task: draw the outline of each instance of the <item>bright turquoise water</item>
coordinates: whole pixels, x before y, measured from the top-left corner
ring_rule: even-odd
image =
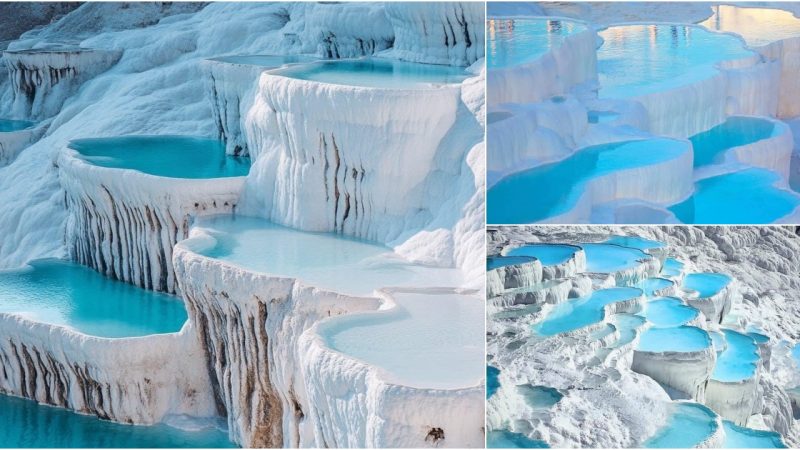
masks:
[[[36,123],[28,121],[16,120],[0,119],[0,132],[11,132],[18,131],[30,128],[36,125]]]
[[[70,327],[87,335],[109,338],[131,337],[179,331],[188,318],[183,301],[177,297],[145,290],[126,283],[107,278],[84,266],[61,260],[39,260],[30,263],[30,267],[18,270],[0,271],[0,313],[19,314],[39,322]]]
[[[724,158],[724,152],[734,147],[749,144],[775,136],[776,130],[774,123],[769,120],[753,117],[729,117],[725,122],[706,131],[690,137],[694,151],[694,164],[695,168],[721,163]]]
[[[749,336],[724,328],[723,332],[727,345],[723,351],[717,353],[717,358],[716,365],[712,374],[711,378],[718,381],[729,382],[736,382],[751,378],[755,375],[760,357],[757,344],[754,339]]]
[[[603,307],[609,304],[632,299],[642,295],[642,291],[636,288],[624,287],[604,289],[595,291],[588,295],[566,301],[555,306],[544,320],[532,326],[533,331],[540,335],[549,336],[571,331],[599,322],[604,319]]]
[[[617,341],[612,347],[619,347],[627,344],[633,341],[636,336],[637,331],[636,330],[644,324],[645,320],[644,318],[633,314],[622,313],[614,315],[613,321],[619,333],[619,337]]]
[[[492,270],[500,267],[504,267],[510,265],[522,264],[534,261],[535,258],[523,256],[492,256],[487,258],[487,270]]]
[[[693,290],[699,292],[699,298],[709,298],[718,293],[730,283],[732,279],[730,276],[724,274],[712,273],[692,273],[686,275],[683,280],[683,288]]]
[[[515,386],[517,391],[528,405],[535,409],[549,409],[561,400],[564,396],[558,390],[551,387],[527,384]]]
[[[738,426],[728,420],[723,420],[723,426],[725,433],[725,440],[723,444],[723,448],[789,448],[784,442],[780,434],[775,432],[756,430]]]
[[[676,327],[685,324],[698,316],[699,311],[692,307],[684,304],[680,299],[672,297],[661,297],[651,300],[646,304],[645,315],[647,320],[657,327]]]
[[[609,27],[599,33],[604,42],[597,53],[600,88],[599,94],[600,98],[623,98],[647,94],[673,88],[711,77],[717,73],[714,66],[721,61],[751,57],[754,53],[744,48],[743,42],[734,36],[710,32],[702,28],[685,25],[652,25],[626,25]]]
[[[704,350],[712,345],[712,341],[707,332],[699,328],[684,325],[679,327],[667,328],[651,328],[645,331],[642,335],[638,345],[638,350],[649,352],[691,352]]]
[[[524,246],[515,248],[507,253],[508,256],[522,256],[533,257],[539,260],[543,266],[550,266],[560,264],[565,262],[575,254],[579,247],[561,244],[529,244]]]
[[[678,277],[682,273],[684,266],[682,262],[673,258],[667,258],[664,262],[660,274],[664,277]]]
[[[663,248],[665,244],[661,242],[636,236],[629,236],[615,235],[607,239],[604,243],[634,248],[645,251],[648,250]]]
[[[767,170],[754,168],[737,172],[706,178],[695,183],[695,192],[689,199],[668,208],[681,221],[688,224],[766,224],[771,223],[789,214],[800,205],[800,196],[792,192],[776,188],[772,185],[780,180],[780,175]]]
[[[304,55],[231,55],[222,57],[212,58],[211,60],[225,63],[258,66],[268,68],[277,68],[289,64],[303,63],[317,61],[322,58]]]
[[[380,58],[363,58],[354,60],[321,61],[305,64],[296,65],[271,71],[271,74],[299,79],[341,85],[381,88],[406,89],[423,88],[438,84],[459,84],[469,76],[463,68],[452,66],[414,63]]]
[[[735,33],[741,36],[751,46],[762,46],[780,40],[800,35],[800,20],[788,11],[776,9],[741,7],[730,5],[712,5],[711,8],[713,12],[712,16],[699,24],[709,29]]]
[[[756,332],[748,332],[747,335],[754,339],[756,343],[760,345],[768,343],[770,340],[769,336]]]
[[[0,395],[0,447],[9,448],[231,448],[236,447],[227,439],[227,433],[211,428],[194,431],[184,431],[164,425],[142,426],[124,425],[101,420],[93,416],[76,414],[67,410],[38,404],[33,401]]]
[[[549,445],[545,442],[541,440],[532,439],[520,433],[514,433],[507,430],[492,430],[487,433],[486,444],[487,448],[549,448]]]
[[[662,278],[654,278],[649,278],[641,281],[636,285],[644,291],[646,296],[650,297],[655,295],[657,291],[659,291],[670,287],[674,285],[673,281]]]
[[[573,208],[584,192],[586,183],[592,179],[621,170],[651,165],[674,159],[688,150],[688,146],[679,141],[662,138],[611,143],[583,148],[564,160],[512,174],[502,179],[487,191],[487,212],[488,222],[492,224],[520,224],[537,222],[566,212]]]
[[[611,273],[635,267],[643,260],[651,259],[651,257],[642,251],[637,249],[608,244],[598,243],[580,244],[584,251],[586,258],[586,268],[587,272],[602,273]]]
[[[486,393],[487,399],[491,398],[497,391],[500,387],[499,377],[500,373],[499,369],[495,367],[487,365],[486,368]]]
[[[81,139],[70,142],[69,147],[77,151],[82,159],[93,165],[111,168],[130,169],[158,176],[174,178],[199,179],[244,176],[248,174],[250,166],[250,159],[225,155],[225,146],[221,141],[183,136],[124,136],[121,137]]]
[[[716,421],[716,414],[708,408],[700,404],[679,402],[674,404],[674,410],[667,424],[652,437],[643,443],[643,447],[648,448],[693,448],[716,433],[719,426]]]
[[[523,19],[487,19],[487,65],[489,69],[502,68],[518,65],[535,60],[551,49],[559,46],[567,36],[586,30],[586,25],[568,20],[556,20],[540,18],[527,18]]]
[[[387,287],[463,286],[463,275],[459,269],[431,267],[410,263],[387,247],[376,243],[347,237],[339,234],[306,232],[277,225],[266,220],[252,217],[217,216],[199,221],[197,226],[205,230],[217,240],[213,246],[194,249],[200,254],[234,264],[252,271],[301,279],[310,285],[352,295],[371,295],[375,289]]]

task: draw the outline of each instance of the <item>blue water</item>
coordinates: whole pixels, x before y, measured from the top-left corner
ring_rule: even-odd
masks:
[[[36,125],[36,123],[28,121],[16,120],[0,119],[0,132],[11,132],[18,131],[30,128]]]
[[[668,208],[681,222],[689,224],[764,224],[771,223],[789,214],[800,205],[800,197],[795,193],[774,187],[773,184],[780,180],[780,175],[767,170],[754,168],[703,179],[695,183],[695,192],[689,199]]]
[[[604,123],[608,123],[613,121],[617,119],[621,114],[611,111],[598,111],[590,110],[587,114],[588,118],[588,122],[593,124]]]
[[[502,68],[518,65],[535,60],[551,49],[559,46],[567,36],[586,30],[586,25],[568,20],[556,20],[540,18],[527,18],[525,19],[487,19],[487,65],[489,69]]]
[[[599,243],[592,243],[588,244],[581,244],[586,256],[586,268],[587,272],[602,273],[611,273],[635,267],[643,260],[652,259],[649,255],[640,250],[628,247],[623,247],[615,245]]]
[[[684,304],[680,299],[673,297],[662,297],[651,300],[646,304],[645,315],[647,320],[657,327],[676,327],[685,324],[698,316],[699,311],[692,307]]]
[[[798,368],[799,370],[800,368],[800,343],[799,343],[794,346],[794,347],[792,351],[792,355],[795,361]]]
[[[724,152],[731,148],[752,143],[772,137],[777,133],[774,123],[767,119],[752,117],[729,117],[725,122],[706,131],[690,137],[694,151],[694,167],[698,168],[723,162]]]
[[[714,349],[716,353],[723,351],[727,347],[727,343],[724,336],[721,332],[713,331],[708,331],[710,337],[711,337]]]
[[[674,410],[667,424],[652,437],[643,443],[643,447],[648,448],[693,448],[716,433],[719,426],[716,421],[716,414],[708,408],[700,404],[679,402],[674,404]]]
[[[734,36],[710,32],[702,28],[685,25],[623,25],[610,27],[599,32],[603,42],[597,53],[600,88],[599,94],[601,98],[624,98],[656,92],[680,86],[711,77],[717,73],[714,66],[721,61],[737,59],[752,56],[753,52],[745,48],[743,42]]]
[[[532,439],[520,433],[514,433],[507,430],[492,430],[487,433],[486,444],[487,448],[549,448],[549,445],[545,442],[541,440]]]
[[[565,262],[573,256],[580,248],[575,246],[562,244],[529,244],[524,246],[515,248],[506,253],[509,256],[522,256],[533,257],[539,260],[543,266],[551,266],[561,264]]]
[[[665,244],[661,242],[636,236],[629,236],[615,235],[607,239],[604,243],[634,248],[645,251],[648,250],[663,248]]]
[[[677,158],[688,150],[688,145],[679,141],[662,138],[610,143],[583,148],[562,161],[544,165],[512,174],[502,179],[487,191],[487,221],[492,224],[520,224],[537,222],[566,212],[573,208],[585,190],[586,183],[592,179],[621,170],[651,165]]]
[[[749,336],[727,329],[722,329],[727,345],[723,351],[717,353],[717,358],[716,365],[712,374],[711,378],[718,381],[729,382],[735,382],[745,380],[751,378],[755,375],[760,357],[757,344],[754,339]]]
[[[715,273],[692,273],[686,275],[683,280],[683,287],[686,289],[690,289],[699,292],[699,298],[708,298],[719,293],[721,290],[731,282],[732,278],[728,275]]]
[[[682,273],[684,266],[682,262],[673,258],[667,258],[664,262],[660,274],[664,277],[678,277]]]
[[[712,16],[699,24],[709,29],[735,33],[741,36],[751,46],[762,46],[780,40],[800,35],[800,20],[787,10],[776,9],[741,7],[730,5],[715,5],[711,6],[713,12]]]
[[[558,390],[551,387],[527,384],[515,386],[517,391],[523,398],[528,405],[535,409],[549,409],[561,400],[564,396]]]
[[[406,89],[423,88],[438,84],[459,84],[470,75],[463,68],[454,66],[415,63],[379,58],[363,58],[354,60],[321,61],[305,64],[295,65],[271,71],[271,74],[292,78],[341,85],[381,88]]]
[[[111,168],[131,169],[157,176],[176,178],[198,179],[243,176],[248,174],[250,166],[250,159],[225,155],[224,143],[214,140],[182,136],[125,136],[121,137],[81,139],[70,142],[69,147],[77,151],[82,159],[94,165]]]
[[[497,391],[501,385],[499,380],[500,370],[495,367],[487,365],[486,368],[486,398],[488,399],[492,397]]]
[[[723,426],[725,433],[725,440],[722,448],[789,448],[783,441],[782,437],[779,433],[768,431],[756,430],[738,426],[728,420],[723,420]]]
[[[645,331],[642,335],[638,345],[638,350],[649,352],[689,352],[700,351],[710,347],[712,343],[711,339],[706,331],[695,327],[682,325],[682,326],[670,328],[651,328]]]
[[[746,334],[755,340],[757,344],[762,345],[768,343],[770,340],[769,336],[756,332],[750,332]]]
[[[0,447],[7,448],[231,448],[236,447],[227,439],[227,434],[214,428],[206,428],[195,431],[184,431],[164,425],[142,426],[125,425],[101,420],[93,416],[76,414],[67,410],[38,404],[33,401],[0,395]]]
[[[644,318],[633,314],[622,313],[614,315],[614,323],[619,333],[619,337],[617,341],[612,347],[619,347],[627,344],[633,341],[636,336],[637,330],[644,324],[645,320]]]
[[[322,59],[318,57],[305,55],[232,55],[214,58],[210,60],[233,64],[250,65],[268,68],[277,68],[289,64],[303,63],[317,61]]]
[[[497,268],[504,267],[510,265],[514,265],[527,263],[531,262],[535,260],[535,258],[523,256],[492,256],[487,258],[487,270],[492,270]]]
[[[544,320],[532,326],[533,331],[541,335],[548,336],[571,331],[599,322],[604,319],[603,307],[609,304],[632,299],[642,295],[642,291],[636,288],[624,287],[597,290],[588,295],[563,302],[555,306]]]
[[[84,266],[61,260],[39,260],[30,263],[30,267],[18,270],[0,271],[0,313],[11,313],[23,315],[35,321],[70,327],[87,335],[110,338],[130,337],[179,331],[187,319],[184,303],[177,297],[145,290],[126,283],[107,278]]]
[[[673,281],[662,278],[654,278],[649,278],[641,281],[636,285],[644,291],[646,296],[650,297],[655,295],[657,291],[659,291],[670,287],[674,285]]]
[[[486,114],[486,118],[487,124],[491,124],[502,121],[513,116],[510,112],[502,111],[493,111],[495,112],[490,112]]]

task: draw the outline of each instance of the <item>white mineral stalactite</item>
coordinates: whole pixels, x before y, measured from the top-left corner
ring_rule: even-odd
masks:
[[[536,285],[542,281],[542,265],[537,259],[532,261],[519,264],[508,265],[500,267],[487,271],[486,279],[487,287],[487,297],[493,297],[501,294],[506,290],[529,287]]]
[[[701,311],[705,316],[707,320],[715,323],[720,324],[731,309],[732,305],[741,301],[742,296],[739,285],[736,279],[732,279],[728,284],[723,287],[720,291],[707,298],[701,298],[691,295],[684,297],[687,304]]]
[[[487,296],[489,302],[496,307],[508,307],[513,305],[528,304],[540,305],[546,303],[557,304],[565,301],[568,299],[574,288],[572,280],[568,279],[545,282],[538,286],[533,286],[503,293],[495,297],[491,296]]]
[[[748,420],[753,413],[754,407],[758,401],[759,389],[759,377],[757,372],[753,377],[737,382],[726,382],[710,379],[706,387],[705,394],[705,404],[711,408],[725,419],[730,420],[740,426],[746,426]]]
[[[301,48],[303,53],[316,54],[325,58],[352,58],[372,55],[391,47],[394,40],[394,34],[391,23],[387,18],[385,9],[381,4],[364,2],[355,2],[351,3],[308,3],[296,5],[292,15],[297,17],[302,24],[297,34],[301,41]]]
[[[689,396],[696,401],[701,402],[705,400],[706,387],[714,368],[716,357],[713,348],[709,346],[706,350],[689,352],[676,352],[672,351],[660,352],[650,352],[635,350],[631,370],[649,376],[660,383],[677,390]]]
[[[0,167],[6,166],[12,162],[20,152],[30,145],[39,140],[48,127],[42,125],[38,125],[31,128],[10,132],[0,132]]]
[[[788,118],[800,116],[800,81],[796,75],[800,70],[800,37],[794,37],[777,41],[767,45],[756,48],[757,51],[767,59],[780,62],[780,68],[779,83],[777,83],[779,95],[777,100],[778,102],[777,113],[779,118]]]

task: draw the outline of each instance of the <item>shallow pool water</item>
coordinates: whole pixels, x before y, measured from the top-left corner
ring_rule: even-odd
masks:
[[[683,326],[668,328],[651,328],[645,331],[642,335],[638,345],[638,350],[648,352],[692,352],[704,350],[712,345],[712,341],[707,332],[697,327],[682,325]]]
[[[599,322],[604,318],[604,306],[613,303],[632,299],[642,295],[642,291],[636,288],[624,287],[597,290],[586,296],[568,300],[555,306],[544,320],[532,326],[533,331],[540,335],[548,336],[571,331]]]
[[[651,259],[652,257],[640,250],[628,247],[623,247],[616,245],[600,243],[580,244],[580,247],[584,250],[586,258],[586,268],[587,272],[602,273],[612,273],[635,267],[643,260]]]
[[[69,147],[77,151],[80,158],[93,165],[111,168],[135,170],[152,175],[174,178],[199,179],[244,176],[248,174],[251,159],[226,155],[224,143],[214,140],[183,136],[123,136],[121,137],[80,139],[70,142]]]
[[[500,373],[499,369],[495,367],[487,365],[486,368],[486,399],[491,398],[497,391],[500,387],[499,377]]]
[[[266,68],[277,68],[289,64],[303,63],[317,61],[323,58],[306,55],[230,55],[221,57],[211,58],[212,61],[222,62],[232,64],[249,65],[258,66]]]
[[[141,426],[125,425],[101,420],[93,416],[78,414],[64,409],[41,405],[29,400],[0,395],[0,447],[16,448],[231,448],[236,447],[227,439],[227,433],[212,427],[191,431],[180,430],[166,425]]]
[[[567,212],[574,207],[586,188],[586,183],[593,179],[622,170],[651,165],[674,159],[688,150],[688,145],[679,141],[662,138],[610,143],[583,148],[561,161],[544,165],[512,174],[502,179],[487,191],[487,212],[488,222],[494,224],[518,224],[538,222]]]
[[[800,196],[796,193],[772,186],[781,179],[778,174],[767,170],[754,168],[703,179],[695,183],[695,192],[689,199],[668,208],[681,222],[692,224],[763,224],[775,222],[791,213],[800,206]]]
[[[507,266],[512,265],[522,264],[531,262],[536,259],[532,257],[522,256],[492,256],[487,258],[487,270],[492,270],[498,268]]]
[[[664,262],[661,270],[660,275],[664,277],[679,277],[683,271],[685,265],[680,261],[673,258],[667,258]]]
[[[643,317],[633,314],[622,313],[614,315],[613,322],[619,333],[619,337],[613,346],[614,348],[623,346],[633,341],[637,334],[637,330],[644,324],[645,320]]]
[[[22,315],[34,321],[69,327],[88,335],[109,338],[131,337],[180,331],[187,318],[184,303],[177,297],[145,290],[126,283],[105,277],[90,269],[74,263],[52,259],[31,262],[29,267],[16,270],[0,271],[0,313],[10,313]]]
[[[353,60],[321,61],[295,65],[270,71],[271,74],[297,79],[341,85],[377,88],[408,89],[428,88],[444,84],[458,84],[465,80],[469,75],[463,68],[454,66],[416,63],[379,58],[364,58]]]
[[[673,405],[673,411],[669,418],[668,423],[653,436],[643,443],[643,447],[648,448],[693,448],[709,438],[717,432],[719,426],[716,421],[716,414],[708,408],[702,405],[694,403],[678,402]]]
[[[646,296],[650,297],[656,295],[656,292],[661,290],[666,289],[674,285],[673,281],[663,278],[653,277],[655,278],[649,278],[641,281],[636,285],[644,291]]]
[[[775,136],[777,131],[774,123],[767,119],[755,117],[729,117],[726,121],[704,132],[695,135],[689,138],[692,143],[694,152],[694,167],[698,168],[723,162],[725,151],[735,147],[749,144]]]
[[[588,122],[592,124],[600,124],[613,122],[615,120],[620,117],[620,114],[612,111],[598,111],[590,110],[587,114],[588,118]]]
[[[549,409],[561,400],[564,396],[558,390],[551,387],[527,384],[515,386],[518,394],[522,396],[525,402],[534,409]]]
[[[697,291],[699,298],[708,298],[717,294],[731,282],[732,278],[728,275],[716,273],[692,273],[686,275],[683,280],[683,288]]]
[[[732,32],[739,35],[752,47],[756,47],[780,40],[793,37],[800,36],[800,20],[790,12],[779,9],[755,8],[726,5],[711,5],[713,15],[699,24],[709,29],[726,32]]]
[[[646,304],[645,315],[647,320],[657,327],[676,327],[685,324],[698,316],[699,311],[692,307],[684,304],[680,299],[673,297],[661,297],[653,299]]]
[[[424,388],[452,388],[478,385],[485,377],[485,337],[482,329],[476,329],[475,325],[485,321],[484,304],[480,297],[451,294],[394,293],[394,297],[398,306],[393,310],[379,314],[359,314],[340,317],[327,322],[319,327],[319,333],[331,348],[386,370],[395,382]]]
[[[661,242],[637,236],[633,236],[613,235],[603,243],[609,244],[613,244],[621,246],[634,248],[645,251],[662,248],[666,245]]]
[[[0,132],[11,132],[18,131],[34,127],[37,123],[28,121],[18,120],[0,119]]]
[[[559,19],[535,18],[513,19],[493,18],[487,20],[487,65],[489,69],[510,67],[535,60],[551,49],[560,46],[567,36],[586,30],[586,25],[574,21]]]
[[[780,434],[775,432],[752,429],[738,426],[728,420],[723,420],[723,426],[725,433],[725,439],[723,444],[723,448],[787,448],[787,445],[784,443]]]
[[[647,94],[677,87],[708,78],[718,73],[714,66],[721,61],[751,57],[755,54],[746,48],[741,40],[734,36],[711,32],[698,26],[658,24],[612,26],[599,32],[603,42],[597,53],[600,88],[599,94],[600,98],[624,98]]]
[[[718,381],[727,382],[735,382],[745,380],[755,376],[760,357],[757,344],[754,339],[749,336],[727,329],[723,329],[722,332],[726,341],[726,345],[723,351],[717,353],[717,361],[713,372],[711,378]]]
[[[487,433],[486,444],[488,448],[549,448],[549,445],[544,441],[529,438],[523,434],[511,432],[507,430],[492,430]]]
[[[509,256],[519,256],[532,257],[538,259],[543,266],[551,266],[561,264],[565,262],[573,256],[580,248],[575,246],[562,244],[530,244],[515,248],[506,253]]]
[[[506,308],[498,312],[493,314],[492,317],[495,320],[513,320],[529,315],[536,313],[541,311],[541,306],[534,304],[530,304],[532,305],[517,306],[510,308]]]

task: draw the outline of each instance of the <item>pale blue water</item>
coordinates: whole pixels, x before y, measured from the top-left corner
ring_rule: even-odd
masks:
[[[727,345],[723,351],[717,353],[717,358],[716,365],[712,374],[711,378],[718,381],[729,382],[735,382],[745,380],[754,376],[758,367],[759,355],[757,343],[752,337],[727,329],[722,329]]]
[[[506,254],[509,256],[522,256],[533,257],[539,260],[543,266],[551,266],[561,264],[565,262],[573,256],[580,248],[576,246],[561,244],[530,244],[519,247],[513,249]]]
[[[660,274],[664,277],[678,277],[682,273],[684,266],[682,262],[673,258],[667,258],[664,262]]]
[[[609,304],[639,297],[643,293],[639,289],[627,287],[617,287],[606,289],[597,290],[586,296],[568,300],[555,306],[544,320],[532,326],[533,331],[541,335],[548,336],[571,331],[596,323],[603,320],[603,307]]]
[[[289,64],[303,63],[317,61],[321,59],[320,57],[304,55],[230,55],[210,59],[213,61],[235,64],[258,66],[268,68],[277,68]]]
[[[707,298],[717,294],[726,286],[731,282],[732,278],[728,275],[715,273],[692,273],[686,275],[683,280],[683,287],[686,289],[690,289],[699,292],[699,298]]]
[[[36,123],[28,121],[16,120],[0,119],[0,132],[11,132],[18,131],[30,128],[36,125]]]
[[[645,331],[642,335],[638,345],[638,350],[649,352],[691,352],[703,350],[711,346],[712,342],[707,332],[699,328],[683,325],[682,326],[670,328],[651,328]]]
[[[70,327],[84,334],[108,338],[117,338],[176,332],[180,330],[188,317],[182,300],[174,296],[149,291],[105,277],[90,269],[71,262],[53,259],[30,262],[30,267],[17,270],[0,271],[0,313],[19,314],[39,322]]]
[[[533,314],[541,311],[541,306],[533,304],[530,305],[518,306],[511,308],[507,308],[492,315],[492,318],[498,320],[510,320],[517,319],[521,317]]]
[[[573,208],[585,189],[585,185],[589,180],[621,170],[651,165],[677,158],[687,150],[687,146],[681,142],[664,138],[654,138],[645,140],[618,142],[592,146],[581,149],[564,160],[512,174],[502,179],[487,191],[487,221],[492,224],[520,224],[537,222],[566,212]]]
[[[693,448],[716,433],[719,426],[716,421],[716,414],[708,408],[700,404],[680,402],[674,404],[674,410],[667,424],[652,437],[643,443],[643,447],[648,448]]]
[[[615,235],[607,239],[604,243],[634,248],[645,251],[648,250],[663,248],[665,244],[661,242],[637,236],[629,236]]]
[[[425,266],[408,262],[386,246],[333,233],[306,232],[277,225],[261,218],[222,215],[201,220],[197,225],[217,240],[212,246],[198,245],[194,250],[203,255],[231,263],[255,272],[298,278],[313,286],[351,295],[371,295],[375,289],[386,287],[404,287],[457,286],[463,285],[463,274],[458,269]]]
[[[183,136],[123,136],[121,137],[80,139],[70,142],[69,147],[77,151],[82,159],[93,165],[111,168],[130,169],[161,177],[196,179],[233,177],[248,175],[251,159],[226,155],[224,145],[221,141]]]
[[[469,76],[464,69],[456,66],[425,64],[378,58],[364,58],[355,60],[320,61],[306,64],[294,65],[272,71],[269,73],[292,78],[341,85],[381,88],[406,89],[423,88],[444,84],[459,84]]]
[[[33,401],[0,395],[0,447],[9,448],[232,448],[236,447],[227,439],[227,433],[214,428],[206,428],[195,431],[185,431],[164,425],[142,426],[125,425],[101,420],[93,416],[79,414],[63,409],[38,404]]]
[[[768,343],[770,340],[769,336],[756,332],[747,332],[747,335],[754,339],[756,343],[760,345]]]
[[[551,49],[559,46],[567,36],[586,30],[586,25],[568,20],[556,20],[540,18],[527,18],[523,19],[487,19],[487,65],[489,69],[502,68],[518,65],[535,60]]]
[[[800,368],[800,343],[799,343],[794,346],[794,347],[792,351],[792,355],[795,361],[798,368],[799,370]]]
[[[680,299],[673,297],[660,297],[652,300],[647,303],[645,311],[645,316],[647,320],[657,327],[676,327],[685,324],[695,318],[700,314],[698,310],[690,306],[684,304]]]
[[[710,7],[713,12],[712,16],[699,24],[709,29],[735,33],[743,37],[749,46],[760,46],[780,40],[800,35],[800,20],[787,10],[776,9],[741,7],[730,5],[714,5]]]
[[[492,270],[500,267],[504,267],[510,265],[522,264],[534,261],[536,259],[532,257],[520,256],[492,256],[487,258],[487,270]]]
[[[627,344],[633,341],[636,336],[636,330],[644,324],[645,320],[644,318],[633,314],[622,313],[614,315],[614,323],[619,333],[619,338],[612,347],[619,347]]]
[[[783,441],[782,437],[779,433],[768,431],[756,430],[738,426],[728,420],[723,420],[723,426],[725,433],[725,440],[722,448],[789,448]]]
[[[564,396],[558,390],[551,387],[527,384],[515,386],[517,391],[523,398],[528,405],[535,409],[549,409],[561,400]]]
[[[633,248],[601,243],[580,244],[584,251],[586,258],[586,268],[587,272],[602,273],[611,273],[635,267],[643,260],[651,259],[652,257],[640,250]]]
[[[789,214],[800,205],[800,196],[792,192],[776,188],[772,185],[780,180],[780,175],[767,170],[754,168],[741,171],[707,178],[696,182],[694,194],[687,200],[668,208],[681,221],[688,224],[766,224],[771,223]]]
[[[488,399],[492,397],[497,391],[500,387],[499,377],[500,373],[499,369],[495,367],[487,365],[486,368],[486,398]]]
[[[549,445],[545,442],[541,440],[532,439],[520,433],[514,433],[507,430],[492,430],[487,433],[486,444],[487,448],[549,448]]]
[[[717,71],[714,67],[718,62],[753,56],[753,52],[745,48],[743,42],[734,36],[710,32],[702,28],[685,25],[652,25],[633,25],[613,26],[599,32],[604,42],[597,52],[600,89],[599,94],[600,98],[623,98],[652,93],[692,83],[715,75]]]
[[[588,114],[588,122],[593,124],[604,123],[608,123],[613,121],[618,118],[621,114],[611,111],[599,111],[589,110],[587,116]]]
[[[690,137],[694,151],[694,167],[698,168],[723,162],[725,151],[734,147],[749,144],[775,136],[778,132],[773,122],[762,118],[750,117],[729,117],[725,122],[706,131]]]
[[[673,281],[662,278],[656,278],[649,278],[641,281],[636,285],[644,291],[646,296],[650,297],[654,295],[658,291],[668,288],[674,285]]]

